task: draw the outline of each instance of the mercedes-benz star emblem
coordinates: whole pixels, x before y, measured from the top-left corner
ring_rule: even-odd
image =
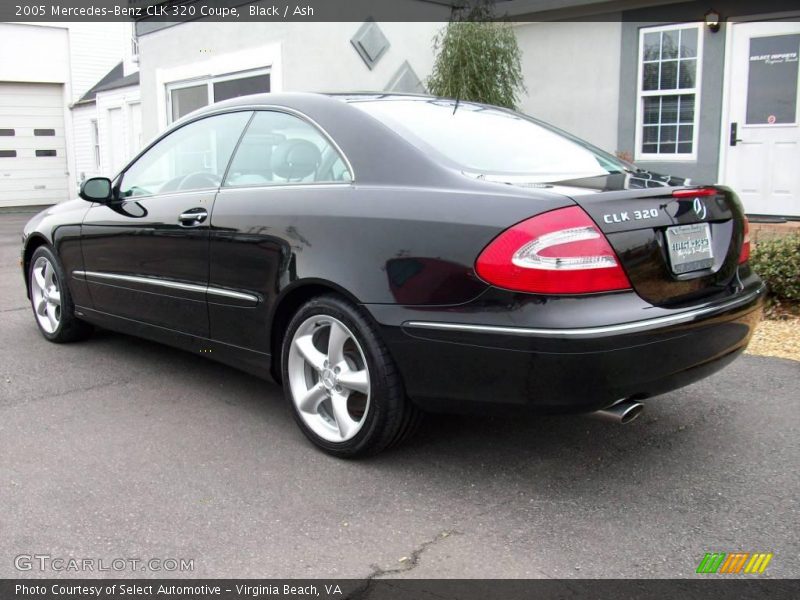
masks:
[[[706,206],[699,197],[695,197],[693,203],[693,209],[695,213],[700,220],[704,220],[707,215],[707,208]]]

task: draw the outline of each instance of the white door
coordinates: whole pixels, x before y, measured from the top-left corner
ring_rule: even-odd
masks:
[[[725,133],[721,182],[737,190],[748,214],[800,216],[800,115],[798,103],[798,82],[800,78],[800,22],[758,22],[754,23],[734,23],[730,25],[731,45],[728,71],[728,120],[723,125]]]
[[[60,84],[0,83],[0,207],[11,206],[53,204],[68,198],[68,180],[65,139],[63,90]]]
[[[127,152],[124,135],[122,108],[113,108],[108,110],[108,146],[109,150],[110,168],[106,171],[113,176],[123,167]]]

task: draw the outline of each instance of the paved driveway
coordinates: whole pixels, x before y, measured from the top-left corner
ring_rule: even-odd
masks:
[[[0,226],[0,577],[55,574],[15,571],[13,557],[26,553],[68,558],[193,558],[193,577],[361,577],[378,574],[413,577],[689,577],[706,551],[770,551],[776,554],[765,575],[776,577],[800,577],[798,530],[798,465],[800,461],[800,362],[747,356],[709,380],[650,401],[642,417],[627,428],[575,416],[514,419],[432,417],[410,444],[370,460],[344,463],[313,450],[296,428],[278,387],[193,355],[114,333],[100,332],[87,342],[71,345],[50,345],[39,335],[27,304],[17,263],[19,232],[28,215],[2,214]]]

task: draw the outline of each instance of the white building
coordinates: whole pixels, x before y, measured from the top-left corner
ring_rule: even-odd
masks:
[[[77,172],[73,147],[73,126],[70,106],[118,62],[129,44],[130,25],[122,23],[62,23],[44,24],[0,23],[0,110],[0,206],[50,204],[72,197],[77,183]]]

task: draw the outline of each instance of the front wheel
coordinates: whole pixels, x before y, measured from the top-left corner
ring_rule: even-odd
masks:
[[[292,404],[295,418],[305,435],[316,445],[328,453],[340,457],[354,457],[377,453],[407,437],[419,422],[419,411],[406,397],[399,373],[376,329],[359,308],[336,296],[329,295],[312,299],[301,307],[289,323],[282,347],[282,370],[285,393]]]
[[[58,259],[52,250],[46,246],[41,246],[35,250],[31,259],[29,271],[29,281],[30,299],[37,324],[43,336],[50,341],[58,343],[74,341],[86,337],[91,331],[91,326],[77,318],[74,313],[74,305],[66,281],[66,277]]]

